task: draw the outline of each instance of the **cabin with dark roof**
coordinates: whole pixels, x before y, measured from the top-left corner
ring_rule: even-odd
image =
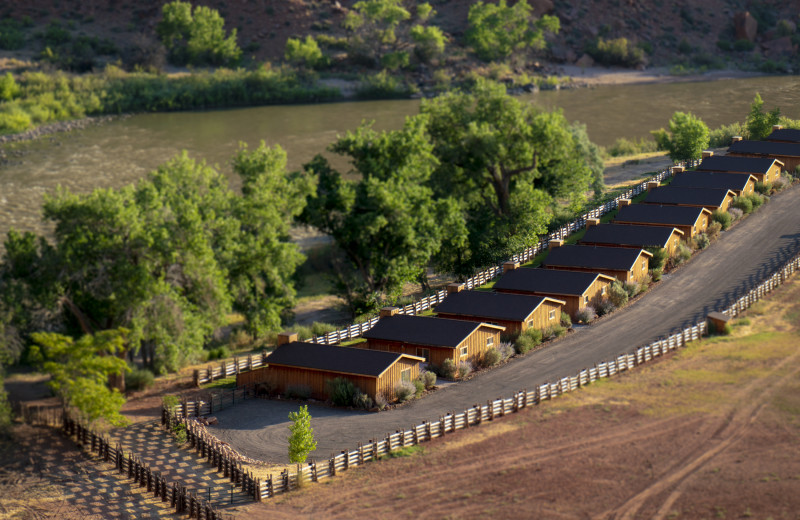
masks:
[[[779,126],[774,127],[772,132],[767,136],[765,140],[775,142],[800,143],[800,129],[785,129]]]
[[[641,282],[648,277],[649,261],[653,254],[641,249],[634,249],[614,247],[605,247],[581,245],[563,245],[555,248],[551,242],[551,248],[541,267],[547,269],[554,269],[580,271],[600,273],[613,277],[623,282]]]
[[[649,190],[641,204],[650,204],[684,206],[697,207],[704,207],[712,211],[726,211],[735,197],[735,193],[727,189],[719,189],[663,186]]]
[[[564,309],[575,321],[579,311],[589,305],[597,306],[607,296],[609,289],[615,278],[607,275],[598,273],[534,268],[521,268],[513,262],[507,262],[504,266],[504,273],[497,281],[494,286],[494,290],[499,293],[519,294],[549,297],[565,301]]]
[[[724,156],[712,156],[703,159],[700,165],[696,167],[696,171],[709,171],[748,174],[755,176],[758,182],[772,182],[777,179],[784,168],[784,163],[774,158],[756,157],[743,157],[731,155]]]
[[[433,309],[437,317],[449,319],[464,320],[475,322],[484,322],[505,327],[507,333],[518,334],[530,328],[543,330],[560,323],[561,311],[566,303],[564,300],[548,297],[481,291],[465,291],[462,284],[450,284],[448,288],[449,295]]]
[[[749,140],[741,140],[732,143],[727,152],[728,156],[748,157],[757,158],[768,158],[775,159],[783,163],[783,168],[788,171],[795,171],[795,169],[800,163],[800,143],[788,142],[755,141]],[[772,177],[767,180],[772,183],[777,177]]]
[[[672,187],[695,188],[721,189],[733,191],[736,196],[748,195],[754,193],[757,178],[753,175],[725,172],[695,171],[676,174],[668,186]]]
[[[327,382],[340,377],[349,380],[363,393],[374,399],[380,393],[390,401],[394,399],[394,389],[400,381],[412,381],[418,377],[423,358],[403,353],[383,352],[357,348],[326,345],[296,341],[297,335],[283,335],[277,347],[267,358],[265,367],[237,374],[237,386],[248,384],[265,385],[272,392],[283,394],[291,387],[305,387],[311,390],[311,397],[326,401],[329,397]]]
[[[619,224],[629,224],[676,227],[683,232],[685,239],[693,237],[700,233],[705,232],[711,221],[711,211],[705,208],[699,208],[688,206],[669,206],[646,204],[636,204],[621,207],[613,222]]]
[[[396,308],[383,308],[378,323],[363,335],[367,342],[368,349],[407,354],[420,357],[433,364],[441,365],[447,358],[457,364],[462,361],[467,361],[477,365],[482,359],[486,350],[499,344],[501,333],[505,331],[505,327],[485,323],[430,317],[398,315]]]
[[[645,249],[651,247],[664,248],[671,257],[675,253],[681,240],[684,236],[683,232],[675,227],[639,225],[611,224],[590,225],[587,221],[587,229],[579,244],[586,245],[621,247],[640,249]]]

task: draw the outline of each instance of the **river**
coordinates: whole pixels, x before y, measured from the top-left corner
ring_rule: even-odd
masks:
[[[230,172],[229,161],[241,141],[255,148],[262,139],[269,144],[279,144],[287,150],[290,168],[297,168],[331,143],[338,134],[355,128],[363,121],[374,120],[376,130],[398,128],[405,118],[418,112],[419,100],[397,100],[392,101],[348,102],[314,105],[274,106],[201,112],[184,112],[137,115],[106,124],[8,147],[10,157],[8,163],[0,165],[0,236],[4,237],[9,228],[42,231],[40,208],[43,194],[52,192],[59,184],[79,193],[102,187],[117,187],[133,182],[182,150]],[[543,108],[561,108],[568,119],[586,123],[590,139],[601,145],[611,145],[617,137],[637,138],[665,125],[674,111],[692,111],[712,127],[744,119],[756,92],[760,93],[768,109],[778,105],[788,117],[800,118],[800,84],[797,77],[780,76],[703,82],[614,86],[524,94],[523,98]]]

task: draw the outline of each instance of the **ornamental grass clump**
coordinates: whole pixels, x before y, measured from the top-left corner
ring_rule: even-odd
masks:
[[[597,318],[597,312],[593,306],[589,305],[579,310],[576,314],[576,320],[581,323],[587,324]]]
[[[514,345],[515,351],[519,354],[524,354],[534,349],[542,342],[543,334],[541,330],[537,329],[529,329],[519,335]]]
[[[609,294],[608,298],[610,302],[614,305],[614,308],[619,308],[627,304],[629,297],[629,293],[628,291],[619,280],[615,280],[612,284],[609,290]]]
[[[472,373],[474,369],[472,364],[468,361],[462,361],[458,363],[456,375],[457,379],[462,379],[466,377],[471,373]]]
[[[425,389],[429,390],[435,387],[437,377],[435,372],[427,370],[423,370],[419,375],[418,379],[423,382]]]
[[[408,381],[401,381],[396,384],[394,391],[396,399],[402,403],[410,399],[414,396],[416,392],[416,388],[412,382]]]
[[[497,349],[492,347],[485,352],[481,362],[482,366],[486,367],[490,367],[498,364],[501,360],[501,356]]]

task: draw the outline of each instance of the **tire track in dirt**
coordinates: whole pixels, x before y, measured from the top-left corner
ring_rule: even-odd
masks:
[[[654,518],[663,519],[671,506],[679,497],[681,490],[696,473],[716,456],[734,444],[747,433],[748,427],[753,424],[761,411],[768,403],[775,391],[800,372],[800,367],[775,380],[774,375],[784,367],[800,359],[800,351],[782,361],[765,376],[757,379],[732,396],[731,402],[740,402],[749,396],[757,395],[744,406],[735,409],[724,418],[715,422],[716,430],[701,446],[699,452],[696,450],[668,469],[661,477],[614,509],[595,516],[594,519],[621,520],[633,520],[640,509],[648,502],[675,486],[671,493],[665,499]]]

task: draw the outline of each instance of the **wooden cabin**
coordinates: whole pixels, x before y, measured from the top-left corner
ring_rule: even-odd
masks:
[[[661,226],[612,224],[603,224],[599,225],[588,226],[583,238],[579,240],[579,244],[586,245],[633,248],[638,249],[645,249],[651,247],[666,249],[669,256],[673,255],[677,250],[680,241],[684,236],[684,232],[675,227]]]
[[[636,249],[579,245],[565,245],[553,248],[551,244],[551,249],[541,266],[546,269],[554,269],[580,271],[600,273],[613,277],[623,282],[641,282],[648,276],[649,262],[652,254],[642,249]]]
[[[671,187],[720,189],[732,191],[737,197],[754,193],[757,179],[754,175],[724,172],[698,171],[692,171],[675,175],[669,185]]]
[[[729,155],[724,156],[711,156],[703,159],[700,165],[696,167],[696,171],[707,171],[746,174],[752,175],[756,178],[757,182],[772,182],[778,179],[784,168],[784,163],[779,160],[773,158],[757,157],[744,157]]]
[[[762,141],[741,140],[732,143],[728,150],[727,155],[731,156],[772,159],[780,161],[783,165],[783,169],[793,172],[800,163],[800,143]],[[767,180],[772,183],[778,177],[773,177]]]
[[[383,352],[364,349],[292,341],[278,346],[267,358],[265,367],[237,374],[237,385],[265,383],[273,391],[283,394],[291,387],[308,387],[311,391],[311,397],[326,401],[329,397],[327,382],[340,377],[350,380],[359,390],[374,400],[379,393],[390,400],[394,399],[394,390],[399,381],[412,381],[418,377],[423,358],[403,353]]]
[[[766,137],[765,141],[777,142],[796,143],[800,143],[800,129],[784,129],[779,125],[773,126],[773,131]]]
[[[526,294],[537,296],[549,297],[565,301],[564,309],[573,319],[577,319],[577,313],[588,305],[596,306],[607,296],[609,289],[615,278],[604,274],[587,272],[531,268],[519,268],[517,264],[510,262],[504,265],[505,272],[497,281],[494,286],[494,290],[501,293]]]
[[[736,194],[732,191],[727,189],[719,189],[664,186],[649,191],[641,204],[673,205],[678,206],[703,207],[712,211],[727,211]]]
[[[401,353],[419,357],[430,363],[441,365],[447,358],[456,363],[466,361],[477,364],[481,361],[486,350],[499,344],[501,333],[505,331],[505,327],[486,323],[430,317],[398,315],[396,308],[384,308],[377,324],[363,335],[367,342],[367,348],[374,350]]]
[[[699,208],[688,206],[667,206],[648,204],[636,204],[620,208],[613,222],[619,224],[628,224],[675,227],[684,233],[684,238],[688,239],[706,231],[711,221],[711,211],[705,208]]]
[[[469,291],[459,290],[464,285],[452,284],[448,288],[450,294],[434,310],[439,318],[465,320],[475,322],[485,322],[505,327],[507,333],[518,334],[530,328],[542,330],[560,323],[561,312],[566,302],[562,300],[548,297],[480,291]]]

